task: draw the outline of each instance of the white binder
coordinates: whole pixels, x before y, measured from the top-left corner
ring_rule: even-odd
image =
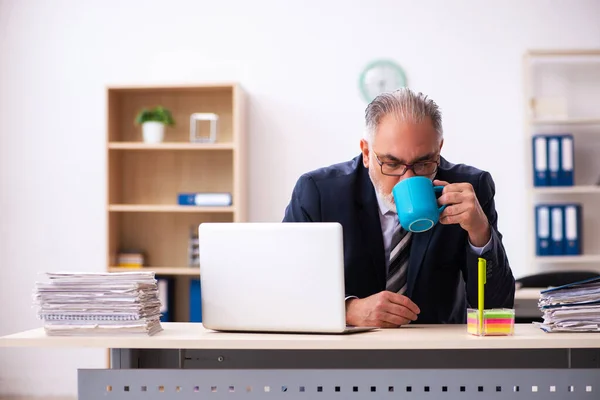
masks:
[[[548,173],[548,160],[547,137],[540,135],[534,137],[533,142],[533,155],[534,177],[534,186],[546,186],[549,184]]]
[[[560,166],[561,162],[560,155],[560,146],[561,142],[559,137],[554,136],[549,138],[548,143],[548,155],[549,177],[549,186],[558,186],[560,181],[559,174]]]
[[[551,238],[552,236],[551,245],[551,255],[564,255],[564,240],[563,227],[564,223],[563,216],[563,207],[560,205],[555,205],[551,207]]]

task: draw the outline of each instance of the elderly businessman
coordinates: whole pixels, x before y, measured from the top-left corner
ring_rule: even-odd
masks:
[[[434,101],[405,87],[394,92],[381,94],[368,105],[365,115],[366,133],[360,144],[361,153],[352,160],[305,173],[298,179],[285,212],[283,222],[338,222],[343,226],[346,304],[346,320],[349,325],[362,326],[397,327],[410,323],[466,323],[466,307],[477,307],[477,274],[478,256],[487,260],[485,308],[513,307],[515,282],[497,225],[498,217],[495,207],[495,185],[490,173],[464,164],[454,164],[440,156],[444,141],[440,110]],[[391,189],[400,181],[414,176],[423,176],[444,187],[438,205],[447,205],[433,229],[418,233],[407,231],[400,225]]]

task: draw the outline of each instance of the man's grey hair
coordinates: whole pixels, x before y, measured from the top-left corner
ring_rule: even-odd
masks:
[[[442,119],[440,110],[437,104],[422,93],[416,93],[408,88],[402,88],[395,91],[383,93],[377,96],[367,107],[365,113],[365,121],[366,125],[365,138],[370,145],[372,145],[376,131],[382,118],[390,113],[401,120],[418,123],[429,117],[434,128],[437,132],[440,140],[443,138]]]

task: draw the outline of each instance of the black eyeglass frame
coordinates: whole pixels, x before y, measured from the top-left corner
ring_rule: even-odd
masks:
[[[412,164],[392,163],[385,163],[380,160],[378,153],[372,152],[375,156],[376,162],[380,165],[381,173],[387,176],[403,176],[408,170],[412,170],[415,175],[420,176],[426,176],[435,174],[437,171],[440,163],[439,158],[436,160],[420,161]],[[386,164],[398,164],[404,167],[403,172],[399,174],[391,174],[383,172],[383,166]],[[425,165],[427,164],[435,164],[435,168],[432,172],[425,174],[421,175],[415,171],[415,167],[419,165]]]

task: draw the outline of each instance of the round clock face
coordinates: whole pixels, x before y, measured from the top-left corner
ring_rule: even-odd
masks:
[[[371,63],[365,68],[361,74],[359,83],[361,92],[363,97],[366,101],[370,102],[378,95],[384,92],[392,91],[400,88],[406,86],[406,78],[404,73],[400,66],[391,61],[385,60],[379,60]]]

